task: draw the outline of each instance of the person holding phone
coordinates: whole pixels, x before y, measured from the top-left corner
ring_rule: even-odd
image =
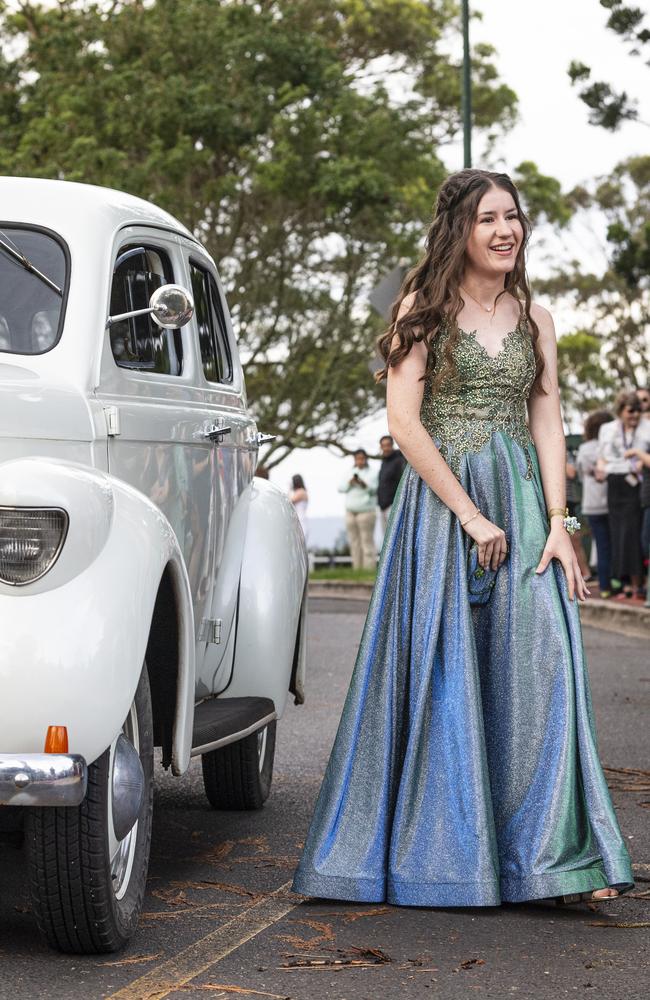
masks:
[[[339,487],[339,492],[346,493],[346,529],[349,543],[353,569],[375,569],[377,560],[377,552],[374,540],[374,535],[376,520],[378,472],[369,462],[367,452],[362,447],[354,452],[353,459],[354,463],[352,471],[346,474]]]

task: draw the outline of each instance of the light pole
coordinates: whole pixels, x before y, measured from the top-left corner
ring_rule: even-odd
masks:
[[[471,67],[469,37],[469,0],[462,0],[463,55],[462,98],[463,131],[464,143],[464,167],[467,168],[472,166],[471,147],[471,118],[472,114],[471,99]]]

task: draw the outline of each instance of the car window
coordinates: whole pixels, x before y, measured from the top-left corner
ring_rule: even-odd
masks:
[[[192,287],[203,369],[207,381],[225,383],[232,382],[232,363],[219,291],[215,279],[211,273],[191,260],[190,264]]]
[[[62,246],[53,236],[40,230],[3,224],[0,233],[0,352],[34,355],[45,353],[55,345],[60,335],[63,319],[67,273],[66,255]]]
[[[146,314],[112,323],[110,327],[110,339],[113,356],[118,366],[128,368],[170,375],[179,375],[182,370],[182,343],[180,329],[167,330],[159,327],[150,315]],[[133,244],[121,248],[115,263],[111,288],[110,315],[114,316],[134,310],[148,308],[152,292],[160,286],[174,281],[173,269],[168,256],[162,249]]]

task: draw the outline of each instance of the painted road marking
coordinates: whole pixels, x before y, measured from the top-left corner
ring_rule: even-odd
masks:
[[[300,904],[300,900],[286,898],[293,882],[289,881],[258,903],[254,904],[245,911],[125,987],[109,995],[109,1000],[160,1000],[189,982],[286,915]]]

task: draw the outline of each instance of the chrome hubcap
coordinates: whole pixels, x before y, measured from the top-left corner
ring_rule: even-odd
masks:
[[[134,702],[119,734],[111,745],[109,763],[109,779],[107,792],[108,804],[108,840],[111,878],[114,892],[117,899],[123,898],[129,885],[135,851],[138,825],[137,819],[131,824],[129,830],[123,831],[125,810],[120,802],[114,810],[116,784],[120,773],[124,771],[124,761],[132,759],[134,749],[139,756],[139,738],[137,712]],[[123,746],[123,739],[131,745],[128,749]],[[121,836],[116,835],[116,825]]]

